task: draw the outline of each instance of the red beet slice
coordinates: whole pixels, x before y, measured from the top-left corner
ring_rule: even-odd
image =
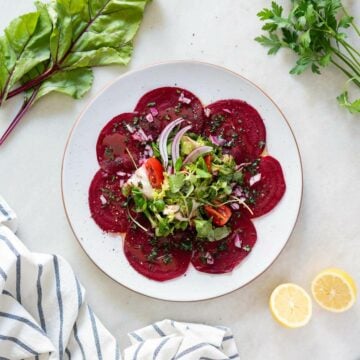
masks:
[[[182,244],[191,244],[190,233],[180,232],[165,238],[156,238],[138,227],[131,226],[125,237],[124,246],[125,255],[133,268],[141,274],[148,278],[158,281],[166,281],[180,276],[185,273],[189,265],[191,257],[191,251],[182,250]],[[141,219],[141,224],[151,231],[151,227],[146,219]]]
[[[262,119],[257,111],[251,106],[243,101],[230,99],[228,100],[221,100],[211,104],[205,109],[205,112],[210,112],[208,121],[204,121],[204,133],[207,137],[211,135],[220,137],[227,142],[222,146],[224,152],[233,155],[237,163],[241,163],[255,160],[263,151],[265,147],[266,133],[265,127]]]
[[[91,183],[89,190],[89,204],[92,217],[96,223],[103,231],[110,232],[126,232],[130,224],[128,219],[127,208],[123,205],[127,198],[122,195],[120,186],[122,182],[126,181],[129,177],[124,174],[123,176],[109,174],[101,170],[99,170],[95,175]]]
[[[114,173],[118,171],[135,171],[134,161],[138,165],[142,160],[146,151],[145,147],[147,143],[151,142],[152,138],[149,134],[146,134],[140,126],[139,119],[135,113],[123,113],[112,119],[102,130],[98,138],[96,148],[98,161],[102,169],[110,173]]]
[[[146,130],[156,138],[159,136],[163,128],[171,121],[181,117],[187,120],[186,125],[191,124],[192,128],[191,131],[197,133],[201,133],[204,119],[203,108],[201,101],[192,93],[184,89],[177,87],[162,87],[153,90],[147,93],[140,99],[135,108],[135,111],[141,115],[144,123],[147,123]],[[146,120],[147,116],[152,121],[150,122]]]
[[[226,238],[222,240],[213,242],[202,241],[198,242],[191,261],[195,268],[199,271],[207,273],[218,274],[230,272],[249,254],[256,242],[257,236],[255,227],[249,218],[236,212],[232,217],[230,225],[232,230],[231,234]]]
[[[253,212],[252,217],[258,217],[267,213],[275,207],[284,195],[286,188],[285,181],[280,163],[274,158],[270,156],[265,156],[256,161],[251,165],[246,168],[245,182],[244,191],[247,198],[247,203]],[[256,179],[259,175],[260,173],[261,177],[260,180],[250,185],[251,178]]]

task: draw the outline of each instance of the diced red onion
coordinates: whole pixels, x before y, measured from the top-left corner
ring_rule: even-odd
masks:
[[[240,238],[238,233],[237,232],[234,238],[234,243],[235,247],[240,248],[242,247],[242,240]]]
[[[215,145],[220,146],[224,145],[226,142],[226,140],[218,136],[216,136],[210,135],[209,138],[211,142]]]
[[[182,137],[186,132],[192,128],[192,127],[193,126],[189,125],[180,130],[175,136],[173,140],[172,147],[172,158],[173,166],[175,166],[176,162],[180,155],[180,141]]]
[[[206,117],[210,117],[211,111],[211,109],[207,108],[205,108],[204,111],[204,113]]]
[[[151,115],[153,116],[157,116],[158,115],[158,111],[155,107],[151,107],[150,110]]]
[[[104,194],[100,195],[100,200],[102,205],[104,205],[108,202],[107,201],[104,195],[102,195]]]
[[[161,157],[162,157],[164,168],[167,168],[168,164],[168,159],[167,144],[168,138],[171,132],[177,125],[181,124],[184,120],[185,119],[179,118],[169,123],[163,130],[160,135],[158,140],[159,144],[159,149]]]
[[[195,161],[198,157],[202,155],[212,151],[213,149],[212,147],[208,146],[201,146],[196,148],[185,158],[185,159],[183,163],[184,164],[190,163]]]
[[[205,255],[206,260],[207,264],[211,265],[214,264],[214,259],[210,253],[208,251]]]
[[[240,187],[236,187],[233,192],[234,195],[239,197],[243,196],[243,192],[241,188]]]
[[[152,113],[148,113],[145,117],[148,122],[150,123],[154,121]]]
[[[185,96],[183,92],[181,92],[180,96],[178,100],[178,101],[182,103],[189,104],[191,103],[191,99],[186,97]]]
[[[151,146],[147,144],[145,147],[145,149],[148,155],[151,157],[153,156],[153,150]]]
[[[150,140],[150,136],[147,136],[141,127],[133,134],[132,133],[132,138],[135,140],[142,142],[146,142],[146,141]]]
[[[235,203],[231,203],[230,206],[232,209],[237,210],[241,207],[240,206],[238,203],[234,202]]]

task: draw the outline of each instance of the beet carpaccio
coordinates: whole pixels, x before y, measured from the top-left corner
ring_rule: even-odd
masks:
[[[264,152],[266,145],[266,130],[260,114],[250,105],[239,99],[220,100],[206,106],[190,91],[177,87],[161,87],[148,92],[140,99],[132,112],[120,114],[108,122],[99,135],[96,147],[99,168],[89,187],[89,205],[93,219],[104,232],[125,233],[123,248],[130,265],[141,274],[153,280],[162,281],[173,279],[184,274],[191,263],[198,271],[214,274],[230,273],[252,250],[257,240],[256,230],[251,219],[267,214],[275,207],[284,195],[286,187],[281,166],[277,160]]]

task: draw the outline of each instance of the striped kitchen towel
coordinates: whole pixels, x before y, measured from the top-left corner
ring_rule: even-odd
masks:
[[[99,321],[85,300],[85,291],[75,276],[69,264],[59,256],[30,252],[10,229],[17,229],[16,215],[0,196],[0,360],[30,359],[35,360],[116,360],[121,358],[119,348],[115,339]],[[164,320],[128,334],[132,345],[125,350],[124,355],[125,360],[217,360],[240,359],[232,333],[228,328]]]
[[[240,359],[234,338],[229,328],[221,327],[216,327],[200,324],[176,322],[171,320],[164,320],[128,334],[132,345],[124,351],[124,360],[175,360],[179,359],[184,360],[219,360]]]
[[[98,360],[109,360],[120,359],[120,353],[115,339],[100,322],[86,302],[84,288],[80,285],[68,263],[58,256],[30,252],[9,228],[1,223],[5,223],[15,229],[16,216],[2,198],[0,199],[0,350],[0,360],[30,359],[43,360],[47,359]]]

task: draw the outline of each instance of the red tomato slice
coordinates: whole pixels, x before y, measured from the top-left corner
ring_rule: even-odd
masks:
[[[145,166],[150,183],[153,188],[161,188],[164,178],[163,174],[164,170],[162,165],[160,161],[154,157],[153,157],[151,158],[150,158],[146,161]]]
[[[209,172],[211,172],[212,164],[212,156],[209,154],[205,156],[204,159],[206,165]]]
[[[213,207],[205,204],[204,209],[207,215],[212,218],[212,221],[215,225],[220,226],[224,226],[229,220],[232,214],[232,213],[231,209],[227,206],[226,205],[222,205],[217,207]]]

